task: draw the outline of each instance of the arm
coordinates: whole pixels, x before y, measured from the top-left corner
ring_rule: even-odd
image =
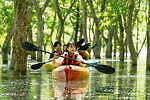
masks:
[[[52,62],[53,66],[58,67],[63,64],[62,63],[63,61],[65,59],[56,55],[54,55]],[[64,56],[63,54],[62,56]]]

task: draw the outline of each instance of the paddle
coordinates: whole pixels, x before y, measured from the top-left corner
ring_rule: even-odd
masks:
[[[76,47],[80,47],[83,43],[85,40],[83,39],[79,40],[75,45]]]
[[[96,68],[99,71],[107,74],[111,74],[115,72],[115,69],[108,65],[100,65],[100,64],[99,65],[93,65],[88,63],[85,63],[85,62],[80,62],[84,64],[90,65],[88,65],[93,67]],[[42,50],[36,46],[31,43],[28,42],[24,42],[22,43],[22,48],[24,48],[25,50],[29,50],[29,51],[41,51],[41,52],[44,52],[49,54],[54,54],[55,55],[55,54],[47,51]],[[74,60],[74,61],[78,61],[69,57],[61,56],[60,54],[59,56],[67,59]],[[34,65],[34,69],[36,69]],[[39,69],[37,68],[37,69]]]
[[[42,66],[43,65],[53,60],[49,60],[49,61],[37,63],[38,64],[31,65],[31,68],[35,70],[41,68]],[[80,48],[82,48],[81,50],[84,49],[82,50],[87,50],[85,47],[87,46],[83,46],[83,49],[81,46]],[[88,44],[90,43],[86,44],[84,45],[90,45]],[[24,44],[23,44],[23,45],[27,46]],[[92,49],[94,47],[93,45]],[[89,48],[88,47],[88,49],[89,49]]]
[[[31,68],[35,70],[41,68],[42,66],[43,65],[53,60],[49,60],[49,61],[42,62],[32,65],[31,64]]]
[[[78,50],[85,50],[89,49],[90,43],[88,43],[84,45],[79,47]]]

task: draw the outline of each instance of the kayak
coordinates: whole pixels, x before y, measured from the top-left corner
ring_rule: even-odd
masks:
[[[77,66],[73,65],[64,65],[59,67],[58,67],[52,71],[52,76],[55,80],[70,81],[79,81],[88,79],[89,75],[89,69],[87,68]]]
[[[50,63],[43,64],[42,67],[42,68],[46,69],[46,70],[51,72],[52,70],[56,68],[56,66],[55,68],[52,64],[52,62],[48,62]]]
[[[90,57],[90,55],[88,51],[87,50],[83,50],[85,51],[80,52],[80,54],[83,58],[84,59],[89,59]]]

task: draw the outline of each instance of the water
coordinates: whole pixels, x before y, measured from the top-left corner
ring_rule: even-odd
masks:
[[[102,62],[100,63],[111,65],[117,70],[114,74],[105,74],[97,71],[93,68],[88,68],[90,69],[90,73],[89,80],[85,81],[72,82],[68,83],[64,82],[58,82],[52,79],[51,72],[48,72],[42,69],[37,70],[33,70],[29,68],[32,63],[29,65],[28,72],[26,76],[19,76],[17,77],[10,74],[6,71],[4,70],[8,69],[2,65],[1,64],[0,71],[0,100],[150,100],[150,73],[148,72],[146,73],[145,63],[141,60],[138,61],[138,66],[131,66],[130,64],[130,60],[126,60],[123,64],[117,59],[105,59],[100,61]]]

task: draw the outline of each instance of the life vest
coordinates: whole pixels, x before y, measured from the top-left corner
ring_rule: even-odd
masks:
[[[65,54],[65,58],[66,57],[63,62],[62,64],[65,65],[79,65],[80,63],[81,62],[75,61],[77,59],[77,54],[74,54],[70,57],[69,54]],[[67,59],[68,57],[73,59],[75,59],[75,60]]]

